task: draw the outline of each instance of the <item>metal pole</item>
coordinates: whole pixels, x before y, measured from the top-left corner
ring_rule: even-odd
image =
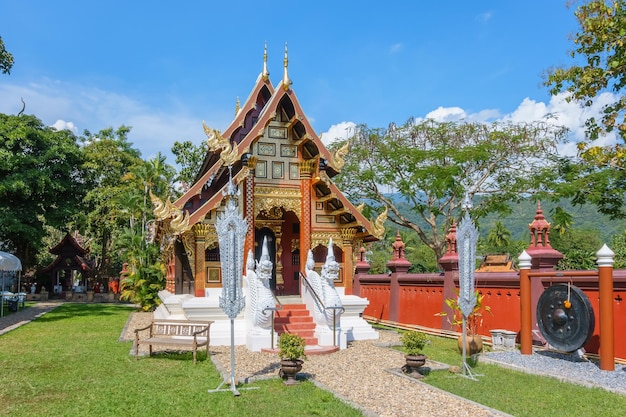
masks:
[[[337,330],[336,325],[336,309],[333,309],[333,346],[337,346],[336,339],[336,334]]]
[[[235,376],[235,368],[234,335],[234,319],[230,319],[231,325],[231,388],[235,396],[239,396],[240,394],[236,387]]]

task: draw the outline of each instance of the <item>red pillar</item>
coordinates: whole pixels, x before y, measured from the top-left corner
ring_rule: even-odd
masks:
[[[518,261],[520,276],[520,315],[521,325],[520,336],[521,354],[526,355],[532,354],[532,313],[531,290],[531,281],[529,275],[531,264],[531,256],[524,250],[518,259]]]
[[[599,281],[599,293],[600,315],[599,319],[600,325],[600,369],[605,370],[614,371],[615,367],[614,318],[613,300],[614,296],[613,291],[613,273],[614,253],[605,245],[597,252],[598,261],[597,259]]]

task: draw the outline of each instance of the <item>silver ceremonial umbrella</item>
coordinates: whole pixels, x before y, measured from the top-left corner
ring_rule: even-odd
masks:
[[[2,293],[0,307],[0,317],[4,316],[3,315],[4,297],[5,290],[4,292],[5,280],[4,275],[5,271],[10,272],[18,272],[18,293],[19,290],[22,266],[21,261],[15,256],[6,252],[0,251],[0,272],[2,276]]]

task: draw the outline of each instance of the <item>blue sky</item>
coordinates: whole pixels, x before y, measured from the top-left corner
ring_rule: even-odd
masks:
[[[346,135],[346,125],[364,123],[371,127],[385,127],[391,122],[402,123],[410,117],[461,118],[480,120],[533,120],[553,111],[576,133],[584,114],[558,98],[551,98],[542,83],[542,75],[550,67],[573,64],[567,53],[573,46],[568,36],[578,30],[573,10],[566,7],[565,0],[424,2],[420,1],[359,2],[343,1],[218,1],[155,2],[139,1],[0,0],[0,35],[16,60],[11,75],[0,75],[0,113],[15,114],[21,109],[20,97],[26,102],[26,113],[38,116],[45,124],[71,128],[79,135],[85,129],[95,132],[106,127],[133,126],[129,138],[146,159],[161,151],[174,164],[170,151],[173,141],[190,140],[196,144],[205,139],[201,123],[223,130],[233,118],[237,96],[244,102],[263,66],[263,47],[267,41],[269,75],[275,85],[282,79],[284,47],[288,43],[289,73],[297,96],[316,131],[327,139]]]

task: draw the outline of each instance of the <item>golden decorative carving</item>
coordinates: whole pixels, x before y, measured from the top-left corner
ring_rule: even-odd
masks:
[[[172,218],[170,224],[170,228],[173,235],[181,235],[192,228],[189,224],[190,218],[188,211],[183,212],[177,209]]]
[[[349,141],[346,141],[345,145],[338,149],[332,154],[331,158],[330,165],[338,171],[341,171],[345,164],[345,156],[347,155],[349,148]]]
[[[153,211],[155,218],[155,220],[159,221],[163,221],[165,219],[169,217],[169,209],[167,205],[163,201],[153,194],[150,188],[149,193],[153,206]]]
[[[373,229],[372,233],[376,238],[380,239],[383,237],[385,230],[384,223],[387,219],[388,207],[385,207],[385,209],[376,219],[372,224]]]
[[[237,144],[232,144],[228,138],[224,138],[219,130],[208,127],[203,120],[203,128],[207,138],[208,149],[212,152],[216,152],[221,150],[220,159],[227,165],[231,165],[239,158]]]
[[[214,226],[209,224],[203,223],[198,223],[193,226],[193,232],[196,238],[196,240],[206,240],[207,236],[212,228],[214,228]]]
[[[250,156],[247,163],[249,169],[254,170],[256,167],[258,161],[258,157],[256,156]]]
[[[284,189],[276,188],[260,187],[255,190],[254,197],[254,214],[255,218],[261,213],[271,218],[277,219],[282,217],[284,211],[293,211],[299,219],[301,212],[301,202],[302,196],[299,189]]]
[[[325,246],[327,245],[330,238],[332,238],[334,243],[338,246],[343,248],[343,244],[342,239],[340,232],[328,231],[330,232],[315,232],[311,233],[311,249],[313,249],[320,245]]]
[[[186,252],[188,261],[190,265],[191,270],[195,278],[195,237],[193,232],[188,231],[183,234],[180,237]]]
[[[355,207],[358,212],[361,213],[362,213],[365,206],[365,204],[366,203],[362,202],[357,206]]]
[[[316,166],[316,159],[308,159],[310,160],[306,160],[299,162],[299,167],[301,175],[303,174],[307,174],[311,175],[315,172]]]
[[[238,151],[238,146],[236,143],[232,144],[228,141],[226,145],[222,149],[220,154],[220,158],[226,166],[230,166],[234,164],[239,158]]]
[[[342,228],[341,231],[342,238],[344,242],[348,242],[352,243],[357,231],[355,228],[349,227],[347,228]]]
[[[205,240],[205,249],[214,249],[218,247],[219,245],[218,237],[216,228],[211,224]]]
[[[229,141],[228,139],[224,138],[219,130],[208,127],[203,120],[203,128],[205,133],[207,137],[207,142],[209,150],[213,152],[223,148]]]

